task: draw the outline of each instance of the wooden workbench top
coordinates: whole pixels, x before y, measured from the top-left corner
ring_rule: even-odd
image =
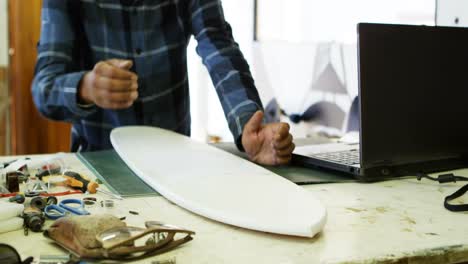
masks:
[[[425,180],[419,182],[415,179],[403,179],[369,184],[355,183],[320,184],[302,186],[311,192],[324,203],[328,211],[328,221],[322,233],[312,239],[282,236],[247,230],[223,224],[198,216],[171,203],[162,197],[129,198],[117,202],[120,209],[119,214],[125,214],[129,225],[143,226],[144,220],[158,220],[196,231],[194,240],[173,251],[150,260],[160,260],[175,256],[178,263],[332,263],[455,263],[468,261],[468,214],[448,212],[443,206],[443,199],[460,187],[462,183],[454,183],[442,185]],[[26,238],[20,230],[0,235],[0,242],[10,244],[16,248],[23,257],[67,253],[38,233],[30,233]],[[91,175],[90,171],[72,154],[66,154],[67,161],[74,170]],[[468,170],[458,170],[457,175],[468,175]],[[139,215],[128,214],[128,210],[137,211]],[[465,203],[463,197],[453,203]],[[140,263],[149,263],[147,258]],[[109,199],[105,195],[97,198]]]

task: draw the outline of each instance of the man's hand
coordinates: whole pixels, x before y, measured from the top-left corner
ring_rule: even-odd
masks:
[[[249,158],[254,162],[265,165],[281,165],[289,163],[291,159],[293,151],[295,147],[292,136],[289,132],[289,125],[286,123],[276,123],[264,125],[262,124],[263,112],[257,111],[246,124],[243,130],[242,139],[242,144]]]
[[[87,105],[93,103],[102,108],[107,109],[124,109],[130,107],[137,98],[138,96],[138,79],[137,75],[129,70],[132,66],[132,61],[128,60],[110,59],[112,60],[102,61],[96,64],[93,70],[85,74],[79,88],[79,100]]]

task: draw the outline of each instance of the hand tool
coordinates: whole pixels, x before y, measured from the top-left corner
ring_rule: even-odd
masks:
[[[60,174],[62,168],[58,167],[54,167],[44,166],[39,169],[35,176],[42,180],[43,177],[51,175]]]
[[[96,182],[89,180],[77,173],[72,171],[67,171],[63,173],[63,177],[67,178],[66,179],[66,184],[71,187],[75,189],[81,190],[83,193],[88,192],[92,194],[96,193],[99,186]]]
[[[44,210],[45,215],[50,219],[57,219],[71,214],[80,215],[89,215],[89,212],[85,210],[84,205],[82,201],[78,199],[65,199],[58,203],[58,205],[53,204],[51,205],[46,206]]]

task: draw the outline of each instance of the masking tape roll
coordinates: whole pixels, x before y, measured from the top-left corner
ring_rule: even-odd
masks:
[[[19,230],[23,228],[23,224],[24,222],[23,218],[19,217],[15,217],[10,219],[0,221],[0,233],[4,233],[12,231]]]
[[[3,220],[8,219],[21,215],[24,209],[24,205],[22,204],[8,202],[0,201],[0,221]]]

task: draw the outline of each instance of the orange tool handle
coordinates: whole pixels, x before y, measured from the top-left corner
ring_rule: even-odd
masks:
[[[96,182],[88,180],[83,177],[79,174],[75,172],[70,171],[66,171],[63,176],[67,179],[66,184],[72,188],[81,190],[84,194],[84,192],[88,192],[92,194],[96,193],[99,186]]]

